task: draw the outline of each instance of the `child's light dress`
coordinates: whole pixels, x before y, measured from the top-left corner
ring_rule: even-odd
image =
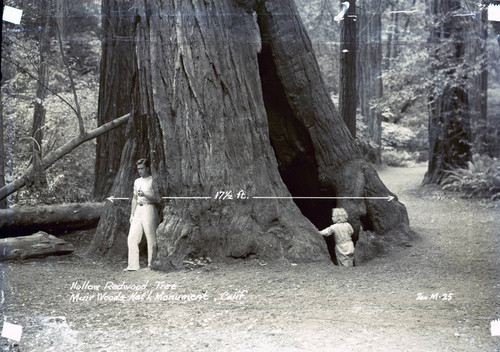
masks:
[[[335,252],[339,266],[353,266],[354,256],[354,245],[351,237],[354,231],[351,225],[346,222],[341,223],[336,223],[319,232],[324,236],[334,235],[335,245]]]

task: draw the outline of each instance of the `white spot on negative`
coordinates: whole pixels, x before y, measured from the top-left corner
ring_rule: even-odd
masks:
[[[489,4],[488,9],[488,20],[491,21],[500,21],[500,5]]]
[[[23,11],[9,6],[4,6],[3,18],[3,21],[9,22],[18,25],[20,24]]]
[[[495,320],[491,321],[491,336],[500,336],[500,319]]]
[[[17,341],[19,342],[21,338],[22,332],[22,326],[20,325],[13,324],[6,322],[5,321],[3,326],[2,333],[2,337]]]

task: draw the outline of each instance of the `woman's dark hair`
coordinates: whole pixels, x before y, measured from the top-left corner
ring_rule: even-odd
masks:
[[[145,158],[143,158],[139,159],[136,163],[137,166],[144,166],[148,168],[150,168],[150,164],[149,159]]]

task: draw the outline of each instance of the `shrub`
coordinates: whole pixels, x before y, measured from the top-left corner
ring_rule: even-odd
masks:
[[[471,197],[489,198],[495,200],[500,198],[500,162],[496,158],[492,158],[486,155],[473,154],[472,161],[468,162],[468,168],[461,168],[449,171],[443,182],[443,189],[462,192]]]
[[[410,167],[414,166],[419,159],[419,154],[416,152],[411,153],[404,150],[399,150],[394,148],[388,147],[383,147],[381,158],[383,163],[389,166],[396,167]]]
[[[384,146],[396,148],[409,149],[410,145],[414,144],[413,140],[417,139],[417,133],[412,129],[396,124],[392,123],[382,122],[382,143]]]

